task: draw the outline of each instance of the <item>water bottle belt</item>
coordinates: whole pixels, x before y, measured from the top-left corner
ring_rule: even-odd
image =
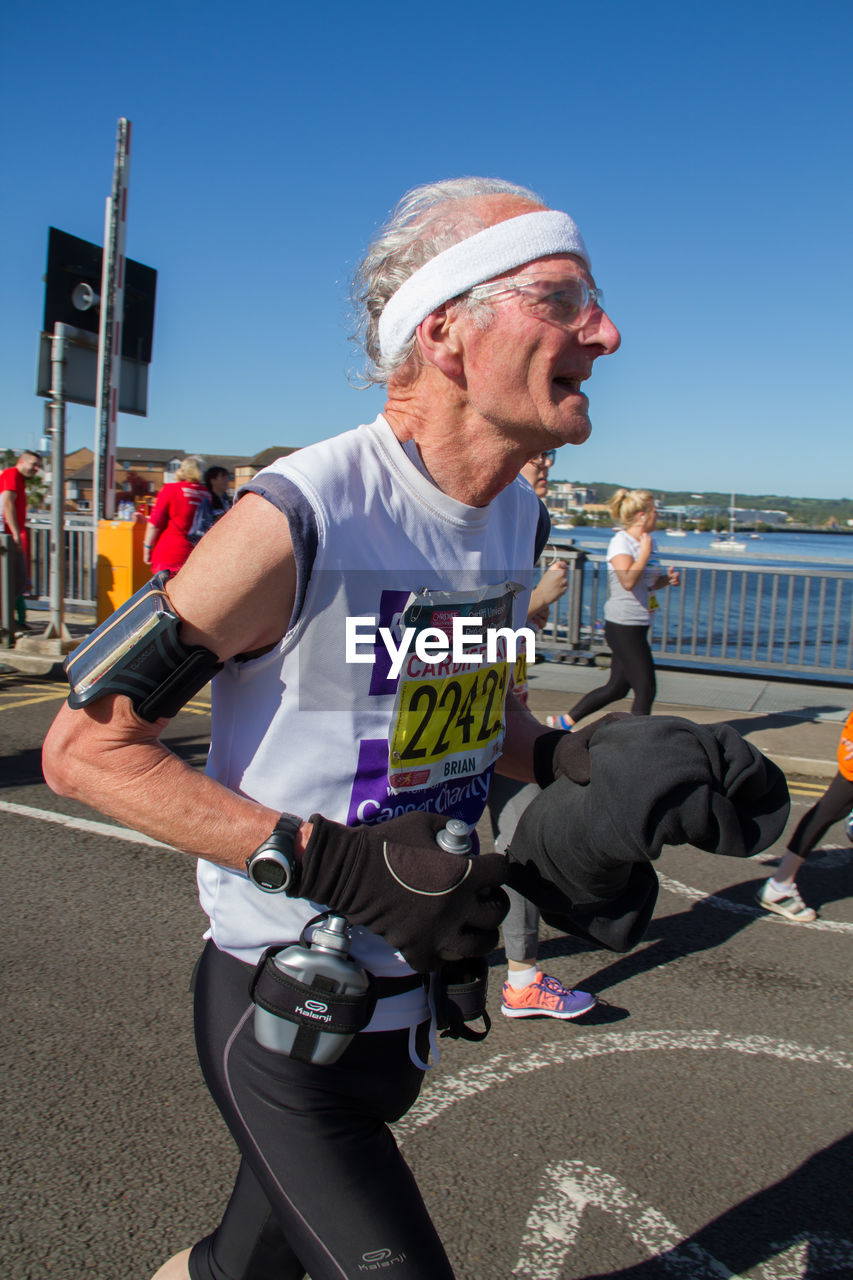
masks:
[[[416,990],[424,986],[426,981],[425,975],[410,974],[399,978],[393,977],[378,977],[374,978],[376,985],[378,1000]]]
[[[310,984],[279,970],[274,963],[274,957],[282,948],[273,946],[265,951],[254,972],[249,989],[253,1002],[270,1013],[316,1031],[351,1036],[369,1024],[377,1001],[376,980],[368,973],[366,989],[353,992],[336,991],[338,983],[321,975],[315,975]]]

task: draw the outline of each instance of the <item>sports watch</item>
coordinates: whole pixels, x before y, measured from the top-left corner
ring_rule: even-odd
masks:
[[[301,825],[301,819],[289,814],[282,814],[271,833],[246,861],[247,875],[257,888],[266,893],[284,893],[291,897],[297,896],[300,876],[300,865],[294,854],[295,837]]]

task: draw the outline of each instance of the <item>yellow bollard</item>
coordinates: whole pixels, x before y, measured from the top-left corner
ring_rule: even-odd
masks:
[[[151,569],[143,560],[143,542],[147,519],[138,515],[134,520],[101,519],[99,523],[96,570],[97,590],[97,622],[100,623],[124,603],[151,578]]]

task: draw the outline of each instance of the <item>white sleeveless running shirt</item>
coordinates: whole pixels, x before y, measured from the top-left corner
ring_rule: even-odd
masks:
[[[300,558],[308,543],[314,558],[298,587],[296,610],[289,630],[273,651],[250,661],[229,660],[213,682],[211,748],[207,772],[227,786],[270,807],[306,818],[316,812],[344,824],[377,823],[412,809],[430,810],[475,823],[483,811],[494,761],[500,753],[507,668],[499,650],[493,661],[427,664],[410,652],[397,679],[378,627],[388,628],[399,646],[402,626],[450,633],[454,617],[480,618],[483,625],[524,626],[531,579],[539,504],[528,485],[516,480],[485,508],[468,507],[440,491],[406,453],[381,415],[374,423],[301,450],[259,473],[249,487],[285,509]],[[267,946],[296,940],[307,921],[324,905],[260,892],[242,875],[204,860],[197,867],[200,896],[217,947],[253,964]],[[410,972],[401,955],[369,930],[354,928],[352,955],[374,974],[396,976]],[[347,619],[361,619],[351,654],[363,660],[347,662]]]

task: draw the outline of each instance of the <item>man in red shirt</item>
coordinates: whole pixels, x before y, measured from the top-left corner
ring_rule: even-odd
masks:
[[[26,480],[37,472],[41,461],[39,453],[26,449],[19,457],[15,465],[0,472],[0,532],[10,534],[14,546],[13,565],[16,616],[19,629],[26,630],[26,606],[24,594],[29,584],[29,547],[26,520],[27,511]]]

